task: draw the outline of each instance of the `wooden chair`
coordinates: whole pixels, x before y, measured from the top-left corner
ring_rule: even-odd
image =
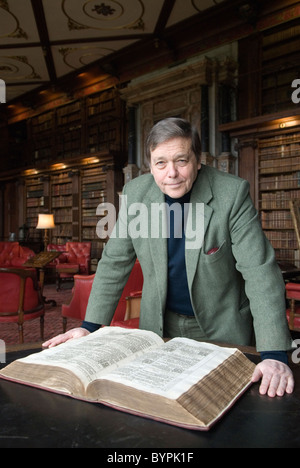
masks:
[[[290,306],[286,312],[290,331],[291,330],[300,332],[300,305],[298,304],[300,301],[300,283],[293,283],[291,282],[286,284],[286,297],[290,304]]]
[[[133,320],[138,318],[139,320],[140,314],[140,307],[142,295],[142,291],[140,290],[138,291],[134,291],[129,294],[130,295],[125,297],[126,301],[126,306],[124,320],[125,321]]]
[[[290,306],[286,312],[290,330],[295,331],[300,331],[300,305],[298,304],[300,301],[300,284],[296,282],[288,282],[286,285],[286,298]],[[290,210],[295,231],[299,250],[300,252],[300,199],[295,200],[290,200],[289,202]]]
[[[139,262],[136,261],[128,280],[124,288],[123,292],[116,309],[110,326],[119,326],[127,328],[138,328],[139,320],[141,293],[143,282],[143,274]],[[80,275],[74,275],[74,283],[73,294],[70,303],[62,305],[63,331],[66,332],[67,318],[73,318],[84,321],[87,306],[95,275],[95,274],[86,276]]]
[[[91,251],[91,242],[66,242],[66,252],[59,257],[59,261],[56,266],[57,280],[57,291],[61,290],[61,282],[67,280],[73,280],[74,276],[78,274],[83,275],[89,275],[90,271]]]
[[[17,323],[19,332],[19,343],[24,343],[23,326],[24,322],[38,318],[40,318],[40,326],[41,340],[44,340],[44,314],[45,312],[43,298],[39,287],[36,270],[32,268],[0,268],[0,323]]]
[[[63,333],[67,332],[66,331],[67,323],[67,319],[71,318],[83,321],[85,317],[86,310],[94,279],[95,274],[90,275],[74,275],[74,286],[72,292],[72,296],[69,304],[62,304],[62,311]]]

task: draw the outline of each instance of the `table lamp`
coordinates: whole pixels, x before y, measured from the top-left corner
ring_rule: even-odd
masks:
[[[54,218],[54,214],[39,214],[38,217],[38,223],[36,227],[36,229],[43,229],[45,230],[44,237],[44,251],[46,251],[49,240],[48,233],[48,229],[52,229],[55,228]]]

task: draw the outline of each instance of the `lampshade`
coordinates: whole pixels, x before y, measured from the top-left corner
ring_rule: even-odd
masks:
[[[38,223],[36,227],[36,229],[50,229],[55,228],[54,219],[54,215],[52,214],[39,214],[38,217]]]

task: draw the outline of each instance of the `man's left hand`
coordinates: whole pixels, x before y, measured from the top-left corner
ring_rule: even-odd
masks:
[[[294,379],[293,374],[290,368],[285,364],[279,361],[274,360],[270,359],[266,359],[257,365],[254,371],[252,378],[252,382],[257,382],[262,379],[259,391],[263,395],[267,394],[269,397],[282,396],[286,393],[291,394],[294,389]]]

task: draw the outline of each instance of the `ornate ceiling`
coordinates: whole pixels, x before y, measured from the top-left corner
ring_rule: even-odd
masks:
[[[93,62],[101,60],[146,38],[161,37],[166,29],[196,15],[200,15],[209,9],[217,8],[224,0],[83,0],[0,0],[0,79],[5,80],[7,92],[7,102],[38,87],[57,82],[60,78]]]
[[[4,80],[6,87],[6,102],[11,101],[24,95],[31,95],[34,89],[56,89],[62,82],[68,93],[71,82],[76,89],[75,81],[85,70],[93,68],[92,85],[101,75],[125,82],[142,73],[151,71],[167,64],[170,66],[196,54],[217,47],[221,44],[235,41],[259,31],[263,31],[286,22],[293,22],[293,31],[299,23],[300,11],[300,1],[296,0],[0,0],[0,80]]]

